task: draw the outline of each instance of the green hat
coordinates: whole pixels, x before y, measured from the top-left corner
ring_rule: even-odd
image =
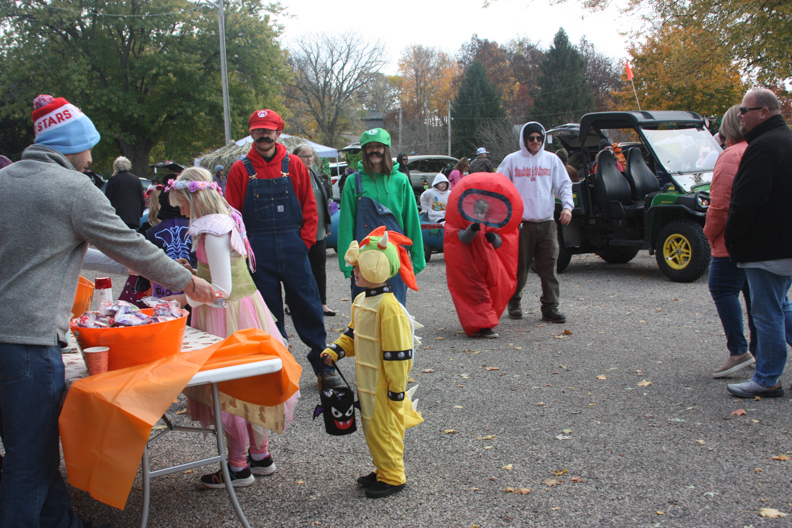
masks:
[[[360,144],[362,148],[366,143],[374,142],[378,142],[383,144],[391,148],[391,138],[389,133],[383,129],[379,128],[375,128],[367,131],[362,134],[360,138]]]

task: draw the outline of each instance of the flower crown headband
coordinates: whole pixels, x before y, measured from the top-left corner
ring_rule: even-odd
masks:
[[[200,190],[213,189],[220,193],[222,196],[223,192],[219,185],[215,182],[196,181],[178,180],[169,179],[167,188],[165,186],[165,192],[168,192],[173,189],[188,189],[192,194]]]

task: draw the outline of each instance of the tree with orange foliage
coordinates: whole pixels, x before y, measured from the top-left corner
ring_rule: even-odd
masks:
[[[642,108],[656,110],[689,110],[704,115],[721,115],[730,107],[740,101],[747,88],[741,77],[739,68],[719,46],[719,39],[699,26],[695,31],[689,27],[667,24],[647,37],[645,42],[631,46],[630,51],[635,87]],[[617,109],[637,110],[633,90],[629,83],[623,90],[612,92],[617,100]],[[626,72],[621,79],[626,82]]]

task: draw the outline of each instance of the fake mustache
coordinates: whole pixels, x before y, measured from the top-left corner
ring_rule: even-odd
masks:
[[[366,154],[367,158],[371,158],[375,156],[382,158],[384,157],[384,153],[377,151],[371,151]]]
[[[255,140],[256,143],[266,143],[271,144],[275,142],[276,141],[266,136],[262,136]]]

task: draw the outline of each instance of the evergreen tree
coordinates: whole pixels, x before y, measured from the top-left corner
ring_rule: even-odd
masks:
[[[562,27],[554,37],[553,44],[542,59],[537,83],[540,91],[533,94],[534,104],[528,111],[530,118],[543,124],[547,129],[564,123],[578,122],[583,115],[596,109],[594,97],[585,76],[586,61],[578,49],[571,44]]]
[[[489,81],[486,70],[480,61],[475,60],[465,72],[458,91],[452,104],[451,114],[452,120],[452,151],[456,157],[469,156],[474,156],[480,140],[479,130],[483,127],[495,124],[503,124],[506,120],[506,114],[502,106],[500,96],[494,84]]]

